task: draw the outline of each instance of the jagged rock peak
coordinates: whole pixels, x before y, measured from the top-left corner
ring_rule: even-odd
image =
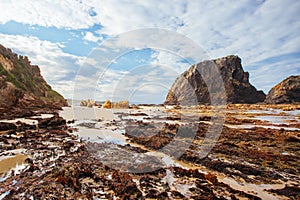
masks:
[[[296,76],[291,76],[287,78],[272,88],[269,92],[266,98],[265,102],[271,104],[283,104],[296,103],[300,103],[300,75]]]
[[[226,98],[227,103],[252,103],[263,102],[265,98],[265,94],[261,91],[257,91],[255,87],[250,84],[249,79],[249,73],[244,71],[241,64],[241,60],[238,56],[234,55],[230,55],[228,56],[212,60],[207,60],[191,66],[188,70],[183,73],[176,79],[169,92],[166,98],[165,104],[179,104],[183,105],[185,104],[189,105],[198,104],[211,104],[211,97],[209,93],[207,85],[202,76],[200,72],[204,69],[209,72],[210,68],[218,68],[220,76],[222,77],[226,95],[222,95],[222,92],[217,92],[213,94],[215,98]],[[217,77],[217,73],[211,73],[207,78],[207,74],[204,79],[207,81],[214,81]],[[216,82],[212,87],[211,91],[218,91],[222,86],[220,83]],[[216,66],[217,67],[212,67],[212,65]]]

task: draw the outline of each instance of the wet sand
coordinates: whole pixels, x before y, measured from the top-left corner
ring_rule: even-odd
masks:
[[[27,155],[21,154],[16,154],[18,155],[3,157],[0,161],[0,174],[3,174],[8,172],[12,169],[19,165],[23,164],[28,157]]]

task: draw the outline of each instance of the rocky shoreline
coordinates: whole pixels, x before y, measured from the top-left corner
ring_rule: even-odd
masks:
[[[0,199],[220,199],[300,199],[300,154],[300,115],[299,76],[291,76],[272,88],[267,97],[262,91],[258,91],[249,81],[249,73],[243,70],[240,57],[233,55],[209,61],[204,61],[194,65],[178,77],[171,88],[163,105],[129,105],[129,101],[113,102],[107,100],[102,106],[92,100],[82,101],[76,111],[69,107],[69,112],[76,116],[69,119],[61,117],[67,109],[61,110],[62,106],[67,106],[67,101],[44,80],[38,66],[32,65],[27,56],[20,56],[0,44]],[[209,105],[215,105],[214,102],[228,103],[224,121],[214,121],[216,112]],[[209,128],[215,124],[219,125],[221,133],[217,137],[207,135]],[[199,156],[200,148],[210,152],[203,157]],[[214,98],[208,94],[214,91]],[[207,70],[209,66],[214,66],[211,70]]]
[[[55,113],[45,118],[41,116],[31,116],[27,120],[37,120],[35,124],[0,122],[0,156],[4,158],[0,162],[18,155],[25,155],[24,163],[18,167],[1,174],[0,199],[147,199],[262,199],[269,197],[275,197],[279,199],[296,199],[300,197],[299,174],[299,131],[265,128],[261,127],[240,129],[224,126],[222,133],[215,147],[209,155],[203,159],[199,159],[194,152],[203,140],[210,118],[210,107],[204,105],[201,110],[188,108],[165,110],[169,114],[164,117],[157,114],[153,115],[149,114],[149,110],[131,109],[130,113],[115,113],[123,120],[117,121],[101,122],[106,129],[110,128],[117,129],[121,127],[121,123],[126,123],[124,136],[127,140],[127,144],[123,145],[104,142],[84,141],[74,132],[75,128],[67,125],[73,121],[68,122]],[[159,157],[153,157],[161,147],[169,143],[174,137],[179,126],[185,126],[185,121],[181,120],[182,114],[187,112],[196,114],[199,118],[197,133],[190,148],[178,159],[172,161],[170,165],[159,168],[155,168],[154,164],[159,162]],[[232,126],[252,122],[249,118],[249,106],[239,105],[229,105],[225,125],[231,124]],[[107,160],[116,159],[125,159],[124,155],[131,156],[143,154],[149,156],[154,167],[146,170],[149,165],[140,165],[130,172],[126,172],[126,164],[120,163],[108,164]],[[255,194],[241,186],[250,187],[257,187],[259,192]],[[285,107],[292,112],[300,108],[295,105]],[[267,107],[252,105],[253,110],[260,108],[262,113]],[[108,151],[105,157],[99,156],[99,152]],[[257,125],[265,125],[268,123],[258,120]],[[285,106],[281,105],[273,108],[282,110]],[[240,113],[244,118],[238,118],[235,113]],[[283,112],[279,112],[277,116],[286,116]],[[258,188],[265,184],[265,190]],[[141,134],[140,130],[148,134]],[[238,187],[234,184],[242,184]]]

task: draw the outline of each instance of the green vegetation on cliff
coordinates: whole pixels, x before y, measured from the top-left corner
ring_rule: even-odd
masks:
[[[44,79],[41,74],[39,67],[36,65],[32,65],[27,56],[18,55],[10,50],[1,45],[0,46],[0,93],[1,97],[0,102],[0,107],[5,107],[18,106],[18,104],[35,106],[39,107],[51,105],[55,107],[60,107],[66,105],[66,101],[64,100],[63,96],[58,93],[51,88]],[[11,95],[16,93],[15,90],[20,95],[14,98]],[[12,104],[8,101],[14,99],[14,104]]]

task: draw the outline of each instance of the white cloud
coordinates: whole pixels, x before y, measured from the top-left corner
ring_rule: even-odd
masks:
[[[95,35],[91,32],[86,32],[84,37],[82,38],[85,40],[94,42],[98,42],[99,40],[102,41],[103,39],[103,37],[99,37]]]
[[[94,9],[97,13],[96,19],[104,26],[103,30],[101,32],[111,35],[119,34],[123,32],[133,30],[139,28],[159,27],[161,28],[176,29],[178,25],[182,23],[180,17],[184,12],[184,1],[161,1],[157,0],[151,1],[122,1],[114,0],[102,1],[99,3],[95,0],[89,5],[94,5]]]
[[[87,76],[85,72],[89,70],[86,64],[82,63],[82,68],[76,78],[76,82],[74,94],[74,99],[87,98],[91,98],[100,100],[104,100],[108,98],[114,101],[118,101],[127,99],[133,102],[143,102],[142,98],[146,98],[152,102],[162,102],[165,97],[162,93],[167,93],[167,89],[172,85],[173,81],[179,74],[169,66],[157,65],[143,65],[134,67],[126,71],[122,71],[109,68],[103,68],[101,67],[97,68],[98,72]]]
[[[60,1],[62,0],[48,0],[40,1],[24,0],[20,1],[8,0],[2,0],[0,4],[1,4],[1,8],[6,8],[1,10],[0,15],[0,23],[5,23],[11,20],[17,21],[18,22],[32,25],[36,24],[41,26],[50,27],[52,26],[60,28],[69,28],[73,29],[84,28],[88,28],[94,24],[93,18],[94,17],[90,16],[91,7],[86,5],[85,3],[79,3],[78,1],[68,0]]]
[[[170,87],[175,79],[179,74],[175,71],[169,66],[160,65],[152,64],[147,65],[143,65],[135,67],[131,69],[125,74],[118,79],[114,81],[114,86],[111,90],[113,99],[120,100],[128,99],[130,100],[143,102],[140,96],[141,96],[148,101],[155,102],[163,102],[165,97],[163,94],[167,92]]]
[[[72,99],[73,98],[74,82],[73,80],[59,80],[61,81],[56,81],[51,84],[52,88],[57,91],[61,94],[66,98],[68,99]]]
[[[298,33],[300,26],[299,19],[300,2],[291,0],[255,1],[251,0],[233,1],[207,1],[203,0],[197,1],[173,1],[169,0],[138,1],[132,2],[116,0],[104,0],[100,2],[95,0],[89,1],[73,1],[69,0],[61,1],[32,1],[28,0],[19,2],[5,0],[1,2],[1,7],[5,7],[0,14],[0,22],[4,23],[10,20],[14,20],[21,23],[36,24],[43,26],[53,26],[61,28],[87,28],[95,24],[100,24],[104,27],[98,32],[102,34],[114,35],[139,28],[153,27],[164,28],[171,30],[177,31],[189,37],[199,44],[206,51],[214,58],[231,54],[240,54],[246,65],[281,53],[288,53],[300,50],[299,44],[300,38]],[[92,41],[96,41],[99,39],[91,32],[87,32],[83,38]],[[93,15],[90,14],[93,9]]]
[[[280,82],[291,75],[299,75],[300,73],[300,69],[299,65],[300,61],[300,58],[296,58],[298,59],[292,60],[286,59],[278,61],[279,62],[268,64],[263,64],[256,63],[259,67],[254,68],[254,70],[251,66],[249,69],[250,77],[250,82],[257,86],[266,93],[273,87]]]
[[[181,57],[178,55],[174,54],[171,52],[159,50],[156,50],[152,56],[153,60],[151,64],[156,65],[162,65],[167,66],[169,67],[169,71],[172,73],[176,72],[178,75],[182,73],[190,67],[192,63],[183,62],[185,58]]]
[[[61,45],[58,43],[52,43],[48,41],[42,41],[35,37],[29,37],[17,35],[10,35],[0,34],[0,43],[6,47],[11,49],[19,54],[28,56],[32,64],[36,64],[39,65],[42,74],[45,79],[54,89],[63,94],[66,98],[70,98],[72,95],[71,82],[68,80],[73,79],[79,67],[76,63],[77,63],[84,58],[64,53],[61,49]],[[66,87],[62,86],[65,81]]]
[[[294,0],[280,1],[282,0],[264,1],[255,1],[251,0],[235,1],[202,1],[162,1],[140,2],[128,2],[102,1],[101,5],[95,5],[95,10],[98,14],[97,19],[104,27],[100,32],[114,35],[137,28],[154,27],[165,28],[179,32],[195,41],[212,58],[222,57],[231,54],[238,54],[242,59],[244,66],[252,65],[268,58],[292,53],[296,53],[300,51],[300,37],[299,33],[300,27],[299,18],[300,2]],[[269,81],[273,83],[278,81],[274,76],[261,78],[259,81],[254,81],[256,86],[266,91],[268,87],[263,86],[264,81]],[[273,72],[282,73],[281,77],[288,74],[282,72],[279,68],[279,62],[276,61],[269,66],[274,66]],[[256,69],[252,69],[253,77],[259,74],[261,66],[256,65]],[[157,61],[165,63],[168,57],[160,56]],[[166,47],[164,38],[160,38],[159,43],[162,47]],[[125,42],[134,45],[129,37]],[[299,68],[299,64],[295,61],[294,66]],[[179,40],[174,40],[174,44],[179,44]],[[292,73],[294,70],[285,70]],[[168,63],[175,62],[170,59]]]
[[[279,78],[295,73],[295,68],[299,68],[299,61],[293,57],[291,61],[272,61],[261,67],[258,63],[268,58],[288,54],[300,53],[300,24],[299,20],[300,1],[294,0],[274,0],[270,1],[258,0],[225,1],[217,0],[212,1],[202,0],[195,1],[191,0],[181,1],[166,0],[140,1],[103,0],[75,1],[70,0],[60,1],[32,1],[28,0],[20,2],[4,0],[0,4],[4,8],[0,14],[0,24],[12,20],[23,23],[74,29],[87,28],[95,24],[102,25],[102,29],[95,31],[90,30],[84,34],[82,39],[97,42],[102,39],[96,35],[106,34],[112,36],[136,29],[145,28],[160,28],[178,32],[192,39],[197,45],[201,46],[204,52],[192,51],[188,52],[184,51],[186,43],[175,37],[171,38],[174,45],[171,49],[167,38],[159,37],[154,44],[157,51],[154,57],[153,64],[162,64],[174,67],[174,70],[180,72],[187,68],[186,64],[180,62],[176,56],[189,56],[199,57],[198,62],[203,58],[207,59],[208,54],[212,59],[230,54],[238,54],[241,58],[245,67],[249,66],[253,83],[260,89],[268,90],[273,82],[277,83]],[[63,68],[73,62],[77,65],[79,58],[63,53],[59,44],[45,41],[32,44],[26,41],[21,44],[3,36],[0,40],[3,44],[7,43],[19,50],[25,52],[34,61],[41,66],[44,71],[48,70],[49,74],[45,73],[46,79],[52,80],[65,77],[53,72],[62,70],[62,74],[66,74],[70,71],[70,67]],[[146,31],[137,35],[129,35],[113,43],[111,47],[120,47],[113,49],[122,52],[122,48],[126,48],[136,46],[141,48],[143,43],[156,40],[147,37],[149,33]],[[110,75],[110,86],[108,82],[103,89],[107,95],[121,74],[113,70]],[[98,59],[104,60],[100,63],[106,65],[104,59],[111,63],[112,49],[102,46],[108,53],[103,52]],[[268,70],[277,76],[264,76]],[[54,56],[58,56],[62,64],[58,65]],[[55,66],[50,69],[43,69],[47,65]],[[289,67],[286,71],[281,69]],[[205,56],[199,56],[207,52]],[[33,40],[29,36],[29,41]]]

